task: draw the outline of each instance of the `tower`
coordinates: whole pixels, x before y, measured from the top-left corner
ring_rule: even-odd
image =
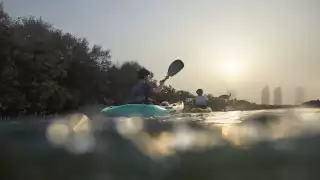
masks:
[[[305,91],[303,87],[298,87],[296,88],[295,97],[295,104],[298,105],[302,104],[304,101]]]
[[[262,90],[261,95],[261,104],[265,105],[269,105],[270,103],[270,99],[269,86],[265,86]]]
[[[282,92],[281,87],[276,87],[274,90],[274,105],[282,105]]]

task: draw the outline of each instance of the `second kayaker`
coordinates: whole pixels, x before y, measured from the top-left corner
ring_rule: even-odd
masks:
[[[202,89],[198,89],[196,92],[198,96],[196,96],[196,104],[195,102],[196,107],[201,108],[207,108],[207,102],[208,98],[204,95],[203,96],[203,91]]]
[[[153,83],[150,82],[149,78],[151,74],[147,69],[142,69],[138,71],[138,78],[139,80],[137,84],[136,83],[132,89],[131,96],[131,104],[149,104],[153,103],[153,101],[150,97],[151,93],[158,93],[162,91],[165,81],[170,77],[166,76],[165,79],[161,80],[159,86],[157,86]]]

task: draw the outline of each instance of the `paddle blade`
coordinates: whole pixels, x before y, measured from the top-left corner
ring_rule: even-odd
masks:
[[[181,60],[177,59],[178,60],[173,61],[170,65],[168,69],[168,71],[167,75],[169,76],[173,76],[177,74],[179,72],[184,68],[184,64]]]

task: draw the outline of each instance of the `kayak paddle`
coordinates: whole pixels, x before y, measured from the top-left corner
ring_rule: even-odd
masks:
[[[181,60],[177,59],[178,60],[173,61],[170,65],[168,69],[167,76],[170,77],[174,76],[175,75],[179,72],[184,68],[184,64]]]

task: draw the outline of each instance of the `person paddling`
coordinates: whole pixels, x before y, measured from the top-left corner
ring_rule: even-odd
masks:
[[[201,108],[207,108],[207,100],[208,100],[206,96],[204,94],[203,96],[203,91],[202,89],[198,89],[196,92],[198,96],[196,96],[196,107]]]
[[[169,77],[170,76],[166,76],[165,79],[161,80],[159,86],[157,86],[149,81],[149,77],[151,74],[148,70],[143,68],[144,69],[139,70],[137,75],[139,80],[137,84],[136,83],[132,89],[131,95],[131,97],[132,95],[130,104],[148,104],[153,103],[153,101],[150,97],[151,93],[160,93],[162,90],[165,82]]]

